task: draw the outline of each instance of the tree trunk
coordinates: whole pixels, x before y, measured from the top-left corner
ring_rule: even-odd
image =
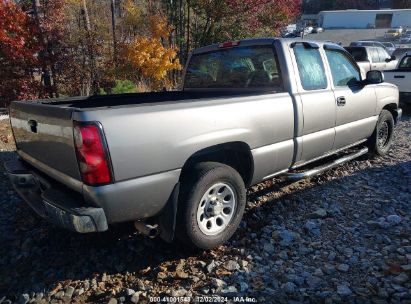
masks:
[[[183,63],[183,57],[184,59],[183,52],[183,42],[184,36],[183,31],[184,27],[183,18],[184,14],[183,7],[183,1],[181,0],[179,0],[179,34],[178,32],[179,48],[180,62]]]
[[[94,95],[98,93],[98,84],[96,72],[96,67],[94,53],[94,43],[93,38],[91,32],[91,25],[89,16],[87,6],[86,0],[82,0],[82,13],[84,21],[84,24],[87,35],[87,40],[86,45],[87,43],[89,61],[90,67],[90,79],[89,84],[91,84],[91,86],[89,92],[90,93]]]
[[[188,58],[189,50],[190,52],[190,0],[187,0],[187,40],[186,45],[187,43],[186,50],[186,54],[185,58]]]
[[[114,66],[117,67],[117,46],[116,29],[115,10],[115,0],[111,0],[111,15],[112,27],[113,45],[113,56]]]
[[[47,58],[49,53],[47,47],[48,43],[44,37],[41,27],[40,12],[40,0],[33,0],[33,11],[35,19],[39,32],[39,36],[42,46],[42,50],[38,53],[41,60],[42,69],[42,73],[41,78],[44,84],[45,91],[50,98],[53,94],[51,75],[49,66],[47,64]]]

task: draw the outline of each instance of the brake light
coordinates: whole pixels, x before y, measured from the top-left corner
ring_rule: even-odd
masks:
[[[219,44],[219,48],[227,48],[237,46],[240,44],[240,41],[234,41],[230,42],[226,42]]]
[[[112,182],[112,176],[110,168],[110,163],[108,155],[108,150],[106,144],[105,144],[102,130],[100,126],[97,122],[85,123],[74,123],[74,140],[79,168],[83,182],[90,185],[100,185]]]

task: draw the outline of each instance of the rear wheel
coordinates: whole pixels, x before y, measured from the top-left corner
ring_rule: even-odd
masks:
[[[183,179],[182,191],[180,202],[178,207],[177,230],[177,237],[186,244],[194,248],[207,249],[211,249],[226,242],[234,233],[240,222],[244,211],[246,200],[246,196],[244,183],[239,173],[231,167],[220,163],[210,162],[206,162],[197,164]]]
[[[383,109],[380,115],[375,129],[372,135],[368,141],[368,146],[370,150],[370,153],[374,155],[383,156],[387,154],[392,144],[394,135],[394,120],[391,112]]]

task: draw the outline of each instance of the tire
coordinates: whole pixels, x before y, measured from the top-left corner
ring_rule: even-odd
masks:
[[[182,189],[178,208],[176,228],[176,235],[178,239],[193,249],[212,249],[226,242],[234,233],[238,227],[243,215],[246,202],[246,191],[244,182],[239,173],[231,167],[220,163],[212,162],[204,162],[196,165],[182,178]]]
[[[372,135],[368,141],[368,145],[371,156],[383,156],[387,154],[393,142],[394,136],[394,121],[393,116],[390,112],[386,110],[382,110],[380,115],[375,129]]]

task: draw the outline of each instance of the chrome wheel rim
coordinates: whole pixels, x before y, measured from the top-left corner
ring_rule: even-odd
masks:
[[[197,222],[198,226],[203,233],[207,235],[216,235],[224,230],[229,224],[233,218],[236,206],[236,198],[232,186],[226,183],[216,183],[207,190],[202,197],[199,203],[197,211]]]
[[[378,131],[378,138],[377,136],[378,145],[380,148],[384,148],[386,145],[388,141],[389,137],[389,126],[387,122],[385,120],[380,127]]]

